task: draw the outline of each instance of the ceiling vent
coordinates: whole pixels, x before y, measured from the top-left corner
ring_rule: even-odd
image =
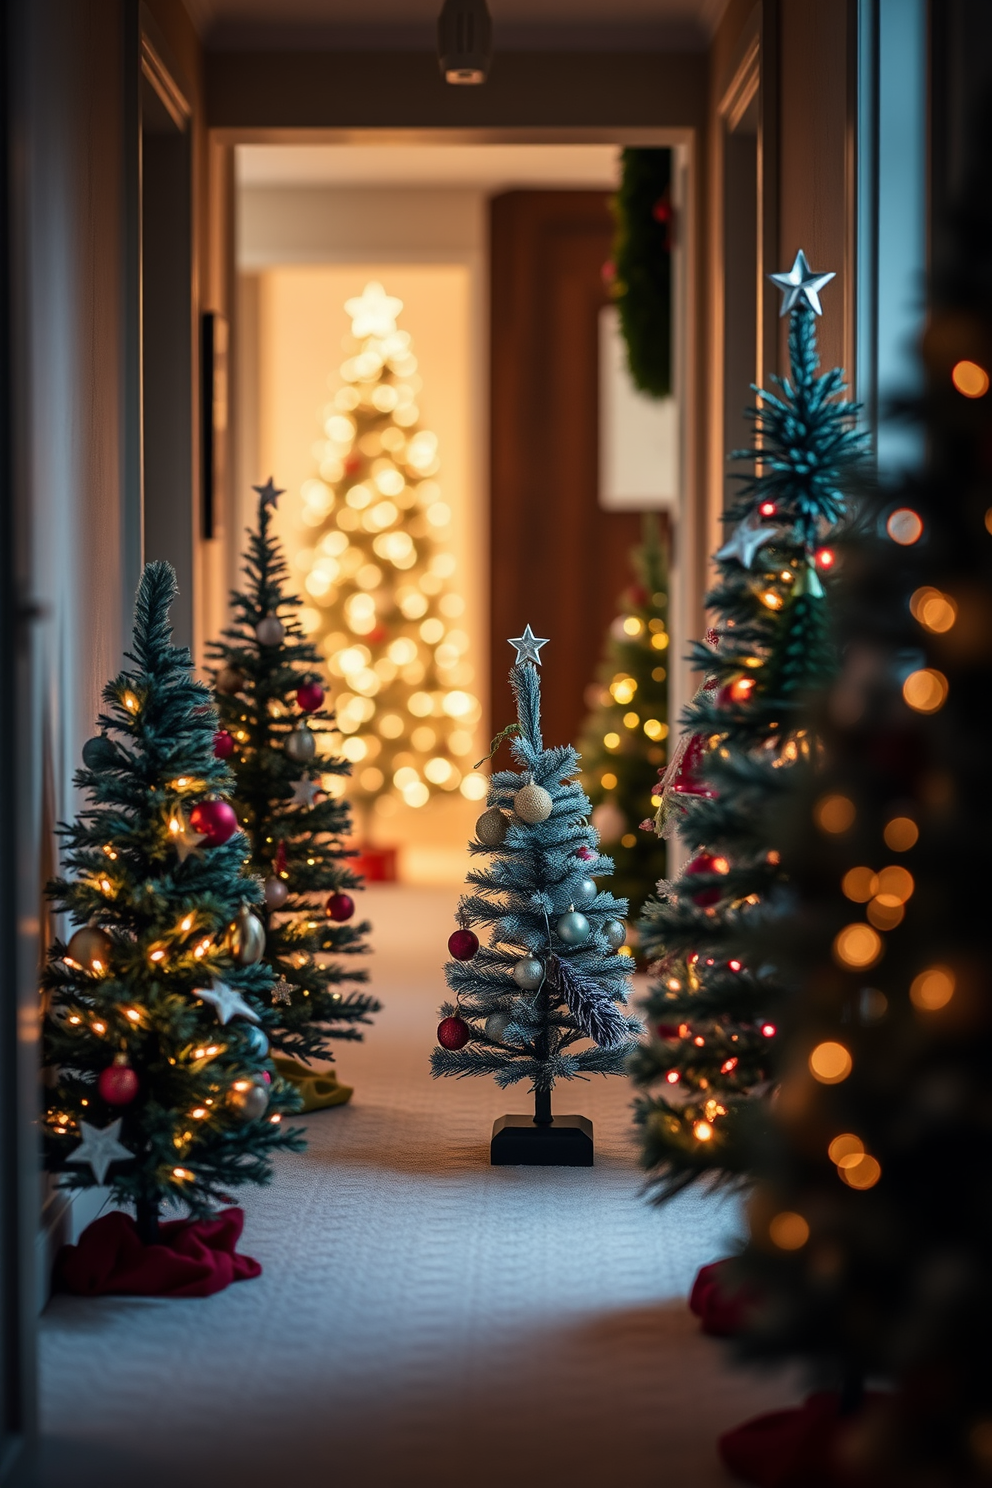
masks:
[[[492,57],[492,20],[485,0],[445,0],[438,22],[438,53],[441,72],[448,83],[456,85],[477,85],[485,83]]]

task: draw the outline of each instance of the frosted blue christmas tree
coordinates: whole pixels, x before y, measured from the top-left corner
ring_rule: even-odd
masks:
[[[471,889],[460,901],[445,975],[456,1000],[443,1003],[431,1070],[437,1076],[491,1075],[501,1087],[528,1080],[536,1098],[534,1116],[503,1116],[495,1124],[491,1152],[493,1164],[592,1165],[592,1123],[580,1116],[552,1116],[551,1093],[556,1082],[597,1074],[624,1074],[641,1024],[625,1013],[633,962],[621,949],[625,945],[627,901],[599,889],[595,880],[612,874],[613,862],[597,852],[597,834],[588,824],[590,803],[576,780],[579,758],[572,746],[544,748],[540,726],[539,651],[546,641],[536,638],[529,627],[513,642],[518,655],[510,675],[519,719],[499,736],[513,735],[511,751],[520,769],[495,773],[470,852],[489,861],[466,876]],[[489,945],[483,948],[473,926],[489,927]]]

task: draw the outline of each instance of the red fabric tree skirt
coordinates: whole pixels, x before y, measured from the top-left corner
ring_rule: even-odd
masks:
[[[868,1484],[880,1488],[881,1478],[860,1466],[855,1437],[865,1418],[863,1412],[845,1416],[840,1415],[840,1397],[835,1391],[812,1394],[802,1406],[761,1416],[723,1434],[718,1441],[719,1453],[726,1467],[739,1479],[758,1488],[868,1488]],[[888,1397],[869,1391],[864,1400],[868,1413]]]
[[[715,1337],[732,1337],[742,1331],[748,1309],[754,1298],[746,1291],[734,1288],[726,1273],[733,1264],[732,1260],[722,1260],[702,1267],[694,1280],[688,1303],[690,1310],[700,1318],[703,1332]]]
[[[63,1247],[55,1263],[54,1289],[88,1297],[110,1294],[179,1297],[204,1297],[223,1290],[233,1282],[258,1277],[263,1269],[257,1261],[235,1251],[245,1222],[242,1209],[233,1206],[206,1220],[169,1222],[160,1226],[160,1243],[145,1245],[140,1240],[132,1217],[116,1210],[94,1221],[83,1232],[77,1245]]]

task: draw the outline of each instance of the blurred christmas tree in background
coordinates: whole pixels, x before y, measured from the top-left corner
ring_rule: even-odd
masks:
[[[583,764],[582,783],[593,805],[592,822],[615,866],[612,882],[617,894],[627,899],[634,918],[665,872],[666,848],[659,836],[638,830],[642,820],[653,816],[660,801],[657,784],[667,758],[668,694],[667,565],[656,514],[646,513],[642,544],[632,553],[635,580],[620,599],[621,612],[611,624],[598,682],[588,689],[587,699],[595,705],[583,728],[579,748]]]
[[[803,722],[809,693],[826,685],[837,668],[828,609],[835,540],[864,447],[840,369],[820,374],[815,329],[820,290],[834,275],[813,273],[800,251],[790,272],[771,276],[783,291],[789,326],[790,373],[749,412],[755,437],[748,455],[754,468],[724,516],[734,533],[716,554],[717,583],[706,599],[717,626],[692,655],[706,679],[682,719],[686,727],[660,793],[659,830],[677,830],[689,857],[678,879],[646,906],[638,928],[642,952],[658,963],[647,1006],[651,1037],[633,1061],[645,1161],[663,1198],[704,1173],[738,1177],[747,1172],[747,1126],[760,1117],[778,1074],[775,1038],[783,985],[771,961],[747,957],[742,948],[755,922],[779,913],[780,843],[767,835],[767,801],[790,788],[790,767],[809,757],[815,747]]]
[[[436,478],[440,469],[437,437],[419,425],[417,364],[409,334],[396,328],[402,302],[373,281],[345,306],[352,319],[351,353],[340,367],[342,385],[324,411],[324,439],[316,447],[320,476],[304,482],[302,522],[313,530],[313,545],[295,556],[309,601],[299,617],[341,687],[334,699],[342,755],[354,765],[353,799],[357,808],[389,798],[419,809],[437,792],[459,792],[472,801],[485,797],[487,781],[472,768],[481,713],[463,620],[466,602],[452,585],[458,562],[449,547],[451,512]]]

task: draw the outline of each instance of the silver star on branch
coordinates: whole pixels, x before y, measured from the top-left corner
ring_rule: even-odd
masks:
[[[528,622],[521,637],[508,639],[508,644],[516,648],[516,655],[515,664],[519,665],[525,662],[532,662],[538,665],[542,664],[539,655],[540,649],[549,642],[547,638],[539,638],[535,636]]]
[[[786,273],[770,274],[769,278],[784,293],[780,316],[790,313],[800,299],[804,298],[815,313],[821,316],[822,310],[818,293],[835,276],[834,272],[816,273],[809,268],[804,252],[801,248],[797,253],[792,269]]]
[[[174,818],[179,824],[178,830],[172,832],[172,840],[181,864],[185,863],[192,854],[202,858],[200,844],[206,840],[206,834],[196,832],[188,825],[182,812],[178,810],[174,813]]]
[[[225,1026],[232,1017],[240,1016],[254,1023],[261,1022],[258,1015],[235,989],[214,978],[211,989],[195,988],[192,995],[214,1006],[220,1023]]]
[[[115,1161],[131,1158],[135,1155],[118,1140],[123,1118],[118,1118],[103,1129],[97,1128],[82,1120],[78,1121],[83,1140],[66,1161],[71,1164],[89,1164],[98,1184],[103,1184],[110,1166]]]
[[[716,552],[716,559],[737,559],[743,567],[750,569],[755,556],[759,549],[778,535],[778,528],[760,525],[760,521],[751,516],[738,524],[733,536]]]
[[[299,780],[290,782],[294,792],[289,804],[300,805],[312,809],[316,797],[322,788],[319,781],[315,781],[303,775]]]
[[[261,497],[261,507],[271,506],[275,508],[279,496],[284,495],[284,489],[275,488],[271,475],[264,486],[253,486],[253,490]]]

